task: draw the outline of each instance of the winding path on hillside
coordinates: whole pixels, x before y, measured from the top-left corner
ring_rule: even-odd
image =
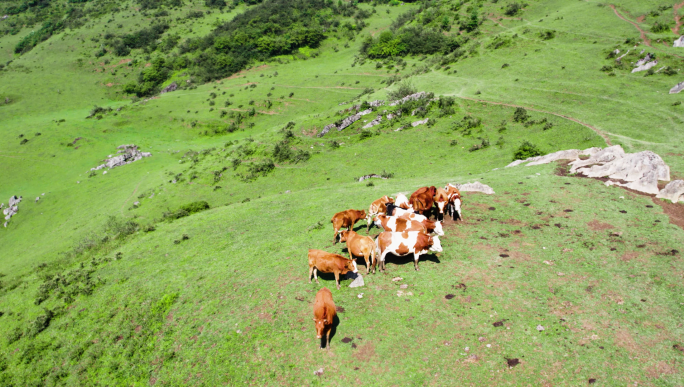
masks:
[[[609,5],[617,16],[621,19],[628,22],[634,26],[640,33],[641,38],[648,47],[652,47],[650,40],[647,37],[645,32],[637,23],[630,20],[626,18],[621,14],[620,14],[615,5],[611,4],[609,4]]]
[[[547,111],[526,106],[511,104],[507,103],[490,101],[467,97],[457,96],[459,98],[467,100],[495,105],[498,105],[510,107],[520,107],[529,110],[542,113],[554,115],[562,118],[567,119],[586,127],[590,129],[603,138],[608,146],[612,146],[610,139],[606,134],[597,128],[593,126],[583,122],[577,119],[558,113]]]

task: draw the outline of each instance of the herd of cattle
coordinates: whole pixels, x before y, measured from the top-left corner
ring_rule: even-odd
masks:
[[[356,257],[363,257],[366,265],[366,274],[370,273],[371,265],[375,274],[378,259],[380,263],[380,270],[384,272],[387,253],[397,256],[414,255],[414,269],[419,271],[418,262],[421,255],[429,252],[442,252],[439,236],[444,236],[441,219],[446,215],[451,216],[453,220],[462,219],[461,208],[462,201],[460,192],[456,186],[448,183],[444,188],[426,187],[419,188],[409,198],[399,193],[396,198],[385,196],[372,202],[368,211],[351,209],[336,213],[331,220],[334,230],[333,243],[342,242],[346,243],[349,259],[341,255],[314,249],[308,251],[310,284],[312,275],[318,284],[318,271],[325,273],[333,273],[339,291],[339,277],[350,272],[357,273]],[[336,313],[331,291],[324,287],[317,293],[314,304],[314,320],[318,340],[325,336],[329,350],[330,333]],[[368,234],[373,224],[384,230],[375,238],[361,235],[353,231],[353,225],[362,218],[366,220]],[[436,221],[429,220],[434,213]]]

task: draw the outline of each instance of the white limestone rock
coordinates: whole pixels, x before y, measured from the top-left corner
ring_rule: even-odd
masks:
[[[674,40],[673,45],[673,47],[684,47],[684,36],[680,36],[678,39]]]
[[[426,119],[418,121],[413,122],[412,121],[411,126],[414,127],[425,124],[429,121],[429,118],[426,118]]]
[[[681,92],[683,89],[684,91],[684,82],[681,82],[679,83],[670,89],[669,94],[675,94]]]
[[[357,273],[357,277],[350,283],[349,287],[352,288],[361,287],[365,285],[362,275],[358,274]]]
[[[641,65],[635,68],[631,71],[633,73],[638,72],[645,71],[650,69],[658,64],[658,61],[656,60]]]
[[[493,189],[487,185],[483,184],[478,181],[472,183],[458,184],[454,184],[455,187],[459,189],[459,191],[464,192],[481,192],[487,194],[493,194],[495,193]]]
[[[673,180],[664,187],[656,196],[656,198],[667,199],[674,203],[676,203],[680,201],[684,201],[684,197],[681,196],[684,195],[684,180]]]

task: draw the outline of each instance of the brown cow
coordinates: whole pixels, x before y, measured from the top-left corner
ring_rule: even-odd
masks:
[[[371,263],[373,266],[373,271],[375,274],[375,267],[377,263],[375,254],[376,252],[376,247],[372,238],[368,236],[363,236],[353,231],[345,231],[340,231],[340,242],[346,242],[347,249],[352,260],[354,255],[358,257],[363,256],[366,262],[367,274],[370,272]]]
[[[343,256],[336,254],[330,253],[320,250],[310,249],[308,253],[309,267],[309,279],[311,284],[311,278],[312,272],[317,283],[319,283],[317,273],[319,270],[324,273],[334,273],[338,291],[340,289],[339,278],[340,274],[344,275],[350,271],[357,273],[356,259],[350,260]]]
[[[326,349],[330,350],[330,335],[336,313],[336,308],[333,300],[331,291],[325,287],[318,291],[315,298],[313,310],[314,314],[314,319],[317,339],[321,339],[325,336],[326,342]],[[322,339],[320,349],[322,349]]]
[[[339,231],[342,228],[346,228],[350,230],[358,220],[366,218],[366,214],[365,210],[357,210],[349,209],[344,211],[336,213],[331,220],[333,225],[334,231],[333,243],[337,243],[336,239]]]
[[[412,206],[414,211],[420,214],[425,215],[427,212],[429,216],[429,213],[432,209],[434,201],[434,197],[436,193],[436,188],[433,186],[429,187],[424,187],[420,188],[413,193],[409,198],[409,202]]]
[[[434,197],[434,203],[437,209],[438,213],[438,221],[441,216],[442,220],[447,209],[447,205],[449,202],[449,196],[446,190],[440,187],[436,189],[436,193]]]
[[[424,225],[420,221],[412,220],[407,217],[401,217],[378,215],[375,220],[375,224],[380,228],[381,228],[385,231],[401,232],[406,231],[421,231],[428,232]]]
[[[411,213],[407,212],[397,217],[401,219],[406,219],[420,223],[425,229],[429,233],[433,232],[439,236],[443,236],[444,233],[441,221],[431,221],[425,216],[419,214]]]
[[[382,198],[378,199],[371,203],[368,213],[366,217],[367,225],[367,232],[369,232],[371,226],[372,228],[373,217],[377,215],[386,213],[387,209],[387,203],[394,203],[394,198],[387,196],[383,196]]]

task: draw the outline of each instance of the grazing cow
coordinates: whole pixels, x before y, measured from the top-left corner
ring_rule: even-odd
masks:
[[[430,212],[432,209],[434,201],[434,197],[436,193],[436,188],[433,186],[429,187],[424,187],[420,188],[413,193],[409,199],[409,204],[413,207],[414,211],[423,215]]]
[[[457,214],[459,219],[463,220],[461,211],[462,199],[461,194],[458,188],[450,183],[448,183],[445,187],[448,197],[447,213],[451,215],[453,220],[456,220],[456,216]]]
[[[438,219],[443,219],[446,209],[447,211],[448,199],[448,194],[446,190],[440,187],[436,189],[436,193],[434,197],[434,203],[437,209],[438,213],[437,215]]]
[[[372,225],[373,217],[377,215],[386,213],[387,209],[387,204],[394,203],[394,198],[387,196],[383,196],[382,198],[378,199],[371,203],[366,219],[367,223],[367,233]]]
[[[442,250],[441,244],[437,236],[431,236],[421,231],[387,232],[380,233],[376,241],[379,257],[381,270],[385,271],[385,256],[389,253],[399,256],[403,256],[414,253],[414,266],[416,271],[419,271],[418,262],[421,255],[427,253],[428,251],[441,252]]]
[[[333,243],[337,243],[336,239],[340,229],[342,228],[346,228],[350,230],[358,220],[366,218],[366,212],[363,210],[357,210],[349,209],[344,211],[336,213],[331,220],[333,225],[334,231]]]
[[[408,217],[399,217],[379,215],[375,218],[375,223],[378,228],[381,228],[385,231],[399,232],[408,231],[421,231],[428,232],[425,227],[421,222],[413,220],[408,219]]]
[[[413,208],[409,202],[408,198],[403,194],[400,193],[396,195],[397,197],[395,201],[395,206],[407,210],[412,210]]]
[[[333,300],[331,291],[325,287],[318,291],[315,298],[313,310],[314,314],[314,319],[317,339],[321,339],[325,336],[326,342],[326,349],[330,350],[330,336],[331,330],[336,313],[336,308]],[[322,339],[320,349],[322,349]]]
[[[429,220],[426,216],[409,212],[405,212],[397,217],[404,218],[412,221],[419,222],[423,225],[427,232],[429,233],[433,232],[439,236],[443,236],[444,233],[441,221],[433,221]]]
[[[373,266],[373,271],[375,274],[375,268],[377,263],[376,256],[376,248],[375,243],[371,237],[367,236],[363,236],[353,231],[349,231],[345,230],[340,232],[340,242],[346,242],[347,249],[352,260],[354,255],[358,257],[363,256],[366,262],[367,274],[370,272],[371,263]]]
[[[350,271],[357,273],[356,259],[350,260],[343,256],[336,254],[330,253],[320,250],[310,249],[308,253],[309,267],[309,279],[311,284],[311,275],[313,274],[317,284],[319,283],[317,275],[318,270],[324,273],[334,273],[334,274],[338,291],[340,289],[339,278],[340,274],[344,275]]]

